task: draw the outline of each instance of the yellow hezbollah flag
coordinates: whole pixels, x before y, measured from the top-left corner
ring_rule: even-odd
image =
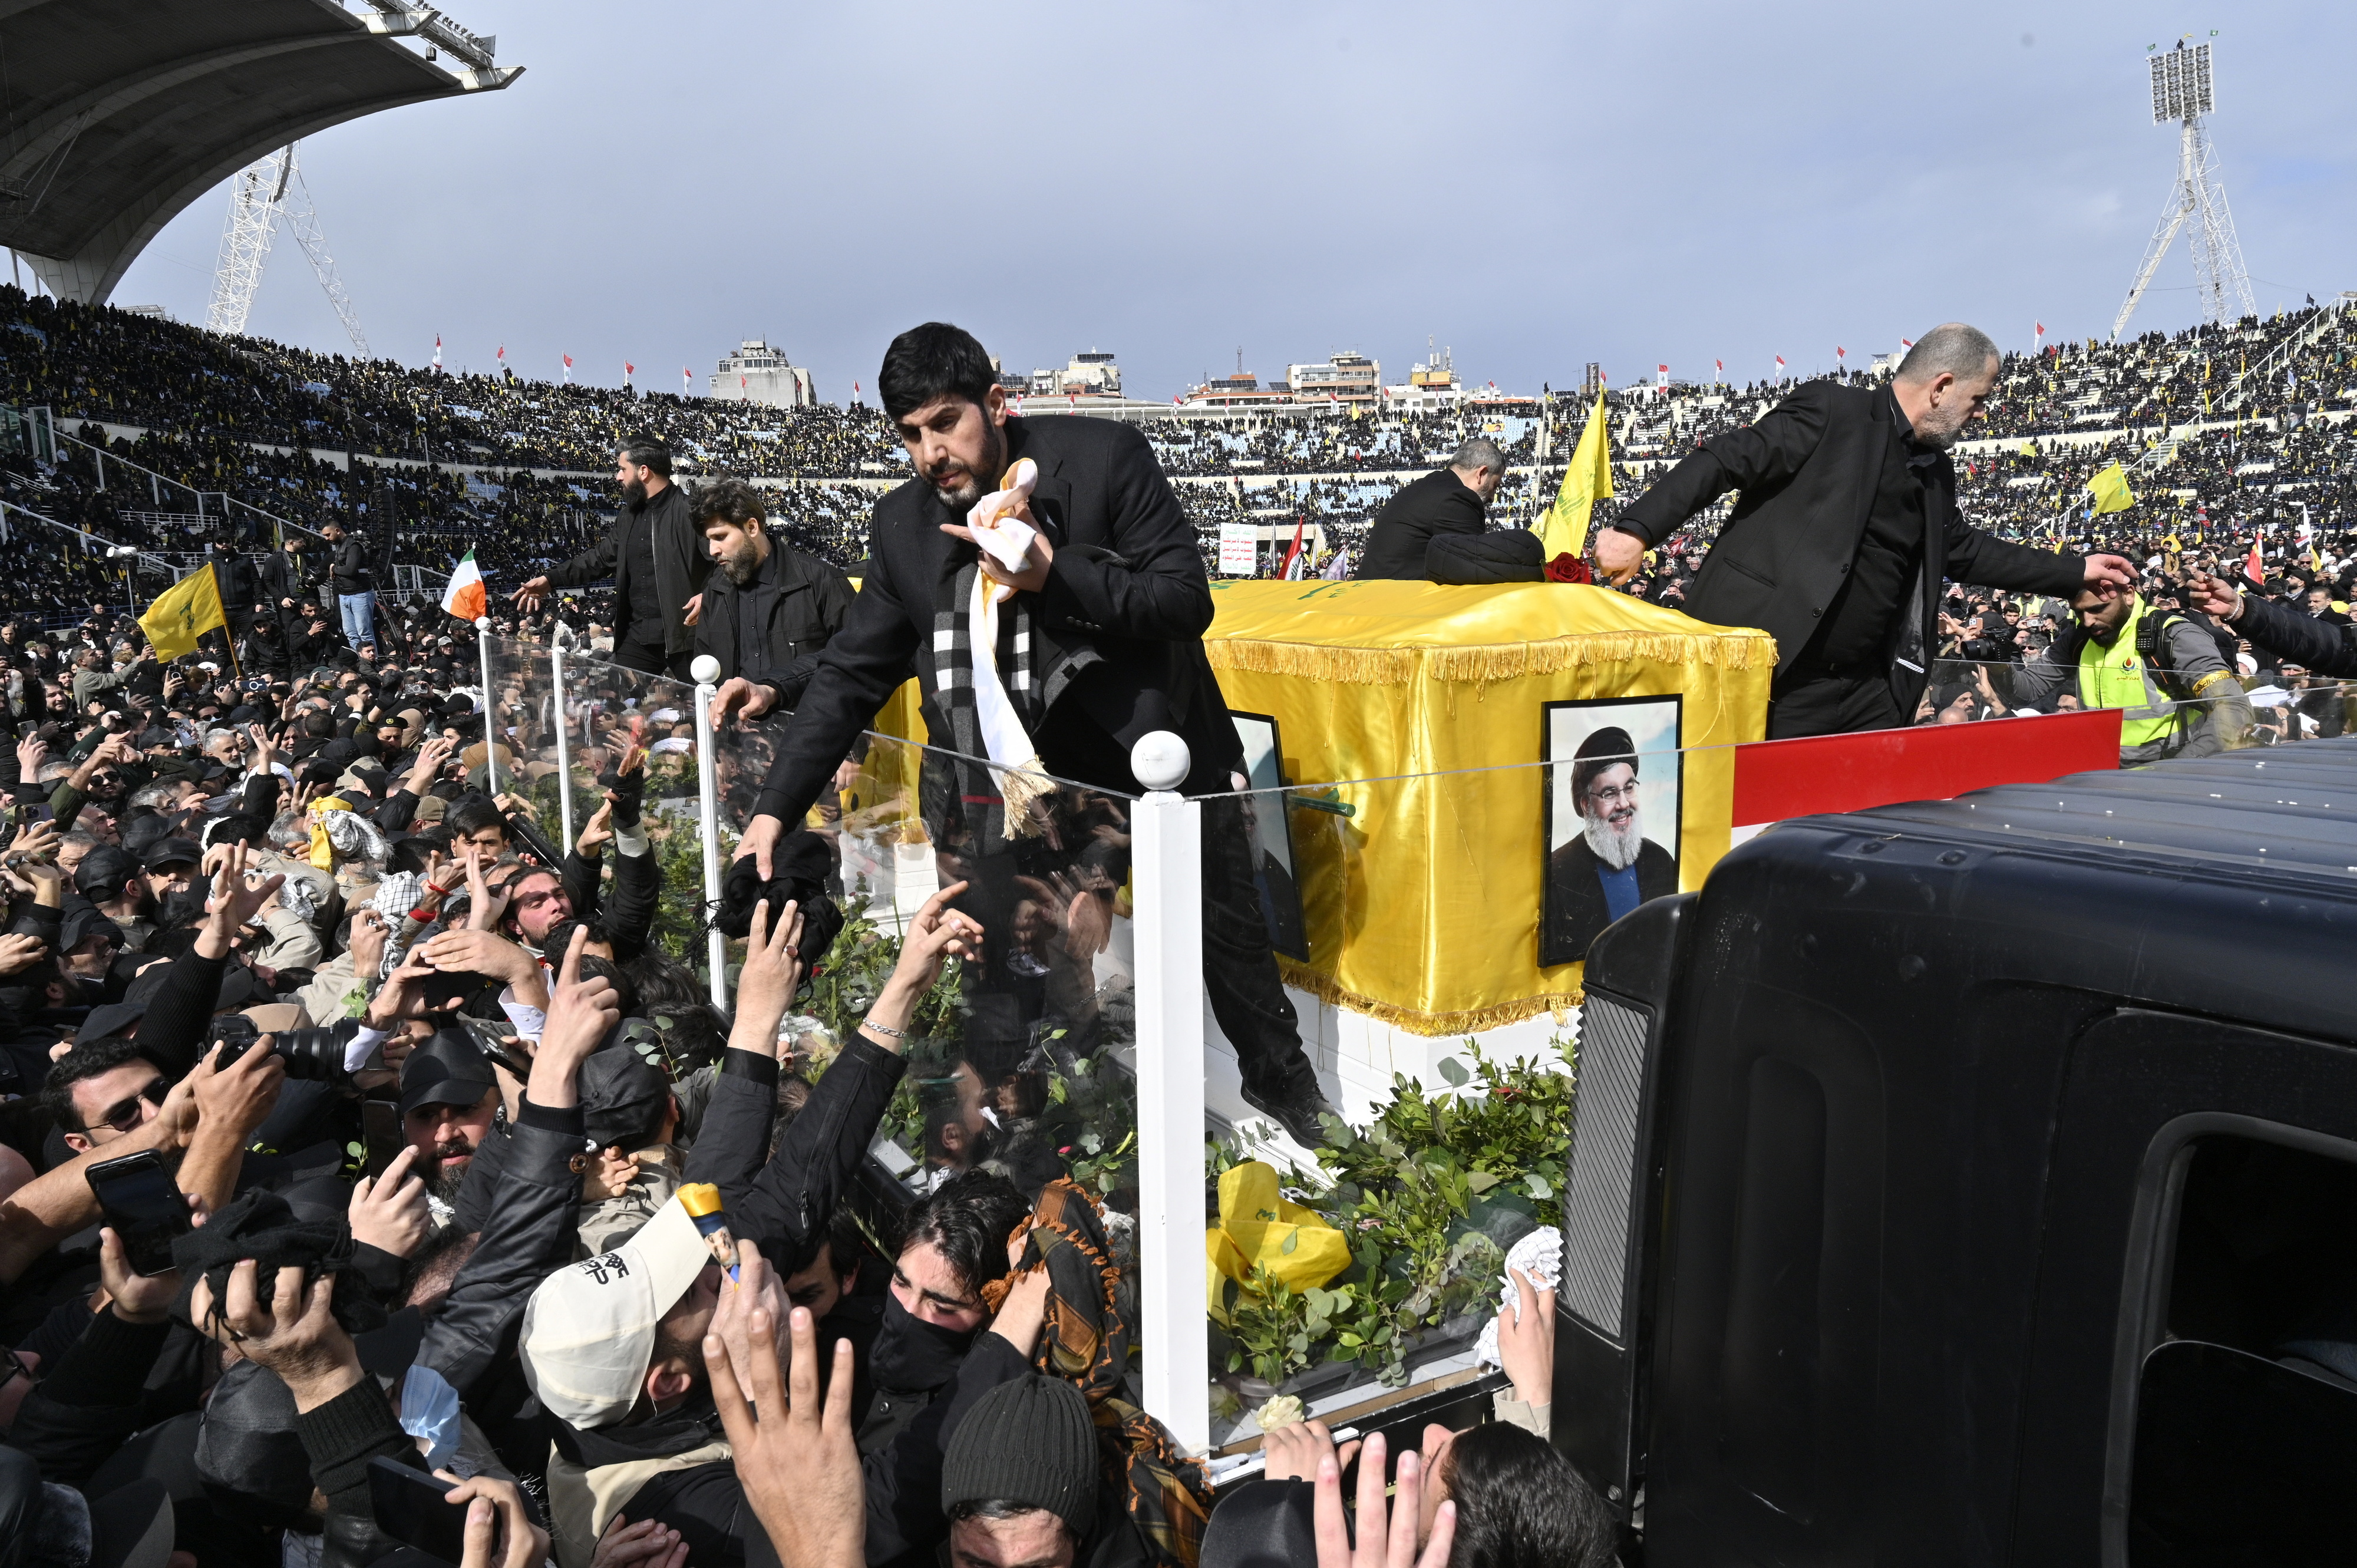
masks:
[[[1615,495],[1611,474],[1605,401],[1599,392],[1554,503],[1543,521],[1543,556],[1549,561],[1563,553],[1579,554],[1584,551],[1594,501]]]
[[[208,629],[225,628],[226,621],[214,569],[210,563],[158,596],[138,620],[158,659],[167,660],[195,651],[199,634]]]
[[[2092,478],[2087,488],[2094,499],[2093,514],[2100,515],[2126,510],[2135,504],[2136,499],[2129,488],[2127,477],[2121,464],[2116,461]]]

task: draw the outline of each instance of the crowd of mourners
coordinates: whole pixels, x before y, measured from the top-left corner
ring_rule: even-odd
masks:
[[[160,660],[119,602],[0,618],[1,781],[14,795],[0,896],[0,1563],[10,1568],[414,1563],[622,1568],[738,1564],[1372,1563],[1609,1563],[1619,1536],[1605,1505],[1547,1443],[1552,1299],[1528,1289],[1501,1320],[1509,1418],[1385,1462],[1380,1441],[1340,1448],[1318,1422],[1278,1423],[1259,1477],[1214,1488],[1139,1401],[1135,1301],[1118,1221],[1054,1163],[963,1160],[888,1206],[858,1197],[926,996],[983,934],[941,894],[915,912],[865,1015],[819,1072],[798,1059],[797,1004],[843,924],[824,869],[794,898],[751,909],[726,1009],[661,936],[659,780],[680,714],[586,730],[572,756],[596,809],[570,843],[553,843],[521,789],[541,747],[506,678],[484,692],[470,631],[430,602],[381,603],[365,624],[337,605],[371,557],[366,530],[207,543],[230,623],[185,657]],[[500,624],[528,646],[565,618],[595,652],[610,644],[596,593]],[[72,456],[11,472],[56,493]],[[859,492],[834,497],[848,529]]]

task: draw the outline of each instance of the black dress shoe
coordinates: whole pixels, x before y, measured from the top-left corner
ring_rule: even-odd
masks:
[[[1277,1122],[1296,1143],[1311,1151],[1332,1143],[1332,1135],[1323,1124],[1323,1119],[1330,1117],[1339,1122],[1342,1119],[1315,1085],[1289,1099],[1281,1101],[1263,1096],[1247,1086],[1242,1091],[1242,1098],[1251,1106]]]

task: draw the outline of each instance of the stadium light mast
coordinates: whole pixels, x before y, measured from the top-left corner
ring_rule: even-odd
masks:
[[[365,336],[340,280],[297,162],[296,143],[254,160],[232,178],[231,211],[224,231],[206,324],[209,332],[242,334],[260,284],[279,219],[283,216],[361,359],[370,357]]]
[[[2214,110],[2212,44],[2205,42],[2188,48],[2182,39],[2174,49],[2154,53],[2149,59],[2153,123],[2180,123],[2180,153],[2178,177],[2111,333],[2116,342],[2151,282],[2162,258],[2180,230],[2187,230],[2204,321],[2215,326],[2255,312],[2255,306],[2207,127],[2206,116]]]

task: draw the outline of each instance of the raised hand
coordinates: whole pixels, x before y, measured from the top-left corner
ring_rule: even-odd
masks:
[[[790,1316],[791,1373],[781,1378],[770,1309],[755,1305],[748,1317],[748,1366],[739,1365],[720,1337],[708,1331],[703,1342],[709,1381],[746,1497],[787,1568],[859,1568],[863,1562],[865,1508],[860,1461],[851,1433],[852,1346],[837,1339],[825,1401],[821,1410],[815,1326],[807,1308],[794,1308]]]
[[[418,1151],[413,1146],[404,1145],[378,1177],[364,1177],[355,1187],[348,1209],[348,1222],[354,1240],[367,1242],[393,1256],[406,1258],[425,1240],[431,1219],[425,1180],[412,1169]]]
[[[330,1310],[336,1277],[325,1274],[307,1284],[305,1269],[290,1266],[277,1270],[268,1297],[262,1294],[256,1261],[248,1258],[233,1265],[221,1301],[214,1301],[210,1281],[199,1281],[190,1302],[190,1321],[220,1343],[235,1346],[246,1358],[278,1373],[295,1396],[297,1412],[313,1410],[358,1383],[362,1374],[355,1347]]]
[[[1446,1568],[1453,1541],[1457,1510],[1451,1500],[1440,1504],[1426,1550],[1419,1555],[1415,1542],[1424,1482],[1424,1464],[1416,1454],[1404,1455],[1399,1463],[1395,1493],[1386,1515],[1385,1441],[1379,1433],[1366,1439],[1360,1457],[1356,1547],[1352,1547],[1342,1508],[1340,1466],[1334,1458],[1323,1458],[1318,1464],[1313,1509],[1318,1568]]]
[[[611,982],[601,976],[582,977],[579,967],[588,934],[587,927],[576,926],[563,959],[533,1067],[529,1091],[534,1104],[555,1108],[573,1103],[571,1080],[580,1063],[595,1051],[620,1019],[619,996]],[[553,1086],[559,1078],[565,1081],[565,1099],[553,1099],[543,1092],[544,1075]]]
[[[731,1044],[737,1047],[774,1056],[778,1026],[801,983],[802,969],[798,951],[803,922],[795,902],[787,901],[772,920],[771,906],[766,898],[756,904],[749,928],[744,962],[738,983],[737,1026],[732,1030]]]
[[[0,976],[12,975],[37,966],[48,955],[47,943],[38,936],[20,934],[0,935]]]
[[[250,847],[242,842],[234,844],[213,875],[210,902],[212,922],[225,940],[228,934],[249,924],[286,879],[284,874],[273,874],[255,883],[249,878],[246,869]]]

